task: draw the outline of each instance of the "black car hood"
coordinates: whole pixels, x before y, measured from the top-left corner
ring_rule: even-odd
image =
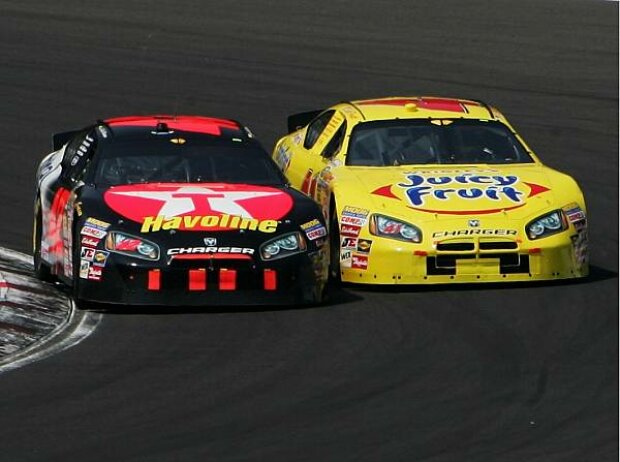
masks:
[[[107,188],[88,186],[81,187],[78,201],[81,226],[87,226],[90,218],[109,223],[109,231],[118,230],[169,246],[184,245],[197,245],[207,240],[219,239],[227,245],[247,245],[263,242],[288,231],[299,230],[299,226],[315,219],[323,222],[319,207],[306,196],[286,186],[273,186],[219,183],[150,183],[115,186]]]

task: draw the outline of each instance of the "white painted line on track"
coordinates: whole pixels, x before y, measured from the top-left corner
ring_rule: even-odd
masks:
[[[102,319],[102,315],[98,313],[86,312],[77,310],[73,302],[72,303],[71,315],[65,324],[61,325],[53,332],[40,341],[12,356],[5,361],[0,362],[0,373],[12,370],[44,359],[77,345],[93,333]]]
[[[6,296],[8,289],[8,285],[4,279],[2,274],[0,271],[0,302],[6,298]]]
[[[78,344],[90,335],[96,328],[103,316],[99,313],[77,310],[75,305],[69,297],[59,292],[54,294],[55,302],[59,300],[65,305],[68,315],[61,321],[57,318],[58,325],[39,339],[19,350],[0,359],[0,373],[12,370],[49,357]],[[12,250],[0,247],[0,259],[4,264],[8,263],[17,272],[13,273],[5,266],[4,273],[0,272],[0,302],[11,304],[15,311],[10,316],[14,319],[24,318],[28,317],[29,304],[38,304],[39,308],[45,306],[45,302],[52,303],[51,298],[36,293],[42,289],[54,291],[50,286],[39,281],[28,275],[33,269],[32,257]],[[0,304],[0,315],[4,309]],[[45,319],[50,322],[49,316]],[[18,272],[25,272],[25,275]]]
[[[19,252],[6,248],[0,247],[0,255],[17,262],[22,264],[19,266],[27,265],[31,268],[33,264],[33,260],[32,256]]]

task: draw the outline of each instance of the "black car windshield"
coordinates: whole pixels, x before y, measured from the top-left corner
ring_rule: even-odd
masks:
[[[495,121],[442,119],[408,120],[396,120],[367,122],[358,124],[352,132],[345,164],[356,166],[383,166],[441,164],[498,164],[531,163],[533,159],[516,137],[503,123]]]
[[[99,156],[93,180],[96,185],[109,186],[128,184],[169,182],[180,183],[220,182],[227,183],[280,185],[287,182],[275,164],[265,151],[255,146],[232,146],[228,144],[200,144],[192,146],[179,146],[172,143],[147,143],[143,145],[132,143],[114,143],[105,147]]]

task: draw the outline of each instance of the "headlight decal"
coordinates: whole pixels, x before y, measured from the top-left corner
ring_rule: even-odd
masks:
[[[414,225],[394,218],[378,214],[371,215],[369,230],[371,234],[378,236],[407,242],[420,243],[422,240],[422,233],[420,229]]]
[[[287,257],[293,255],[306,251],[306,242],[303,236],[300,232],[292,232],[270,240],[262,244],[259,252],[262,260],[269,261]]]
[[[159,260],[160,252],[159,247],[155,244],[144,239],[121,232],[113,231],[108,233],[105,242],[105,247],[108,251],[119,254],[141,259],[153,261]]]
[[[526,227],[526,233],[529,239],[533,240],[552,235],[563,231],[568,228],[568,224],[564,215],[561,210],[556,210],[554,211],[543,215],[528,223]]]

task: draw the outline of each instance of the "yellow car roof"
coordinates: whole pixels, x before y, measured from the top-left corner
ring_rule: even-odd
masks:
[[[425,96],[407,96],[405,97],[390,97],[352,101],[348,103],[356,108],[365,120],[380,120],[400,118],[404,119],[421,118],[450,118],[483,119],[488,120],[497,119],[505,121],[501,113],[483,102],[474,100]]]

